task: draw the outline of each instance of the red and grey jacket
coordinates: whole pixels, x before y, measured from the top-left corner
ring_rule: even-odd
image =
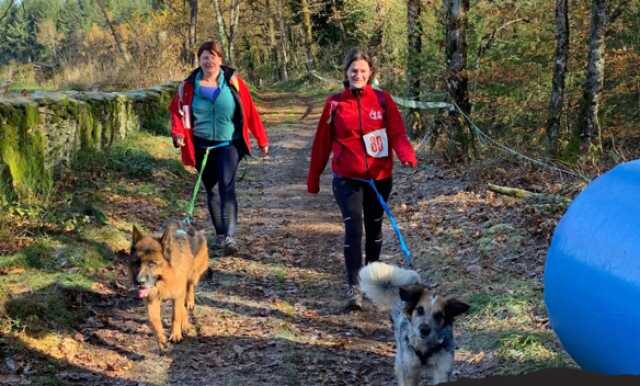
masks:
[[[332,169],[335,174],[342,177],[380,180],[391,177],[393,164],[392,151],[393,149],[401,161],[415,167],[417,163],[415,152],[407,136],[401,115],[391,96],[387,92],[375,90],[368,84],[356,95],[346,87],[344,91],[327,98],[317,129],[313,145],[307,183],[308,192],[315,193],[319,192],[319,179],[328,161],[329,155],[333,152]],[[364,135],[385,128],[388,141],[388,156],[380,158],[370,156],[365,149]]]
[[[263,147],[268,145],[267,134],[245,82],[234,74],[235,70],[226,66],[221,66],[225,79],[229,85],[237,105],[233,120],[235,127],[242,130],[244,149],[247,154],[251,154],[251,142],[249,136],[249,130],[256,139],[259,146]],[[195,152],[191,127],[193,127],[193,115],[191,106],[194,94],[194,84],[197,73],[202,70],[198,67],[179,85],[179,89],[169,106],[171,118],[171,133],[173,137],[182,136],[186,144],[181,148],[183,164],[187,166],[195,166]],[[184,127],[187,122],[189,127]],[[183,116],[186,111],[187,117]]]

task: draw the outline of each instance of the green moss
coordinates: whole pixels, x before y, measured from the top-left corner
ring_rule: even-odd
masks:
[[[93,151],[110,147],[117,141],[142,128],[153,133],[168,133],[169,118],[167,106],[175,91],[175,83],[133,93],[65,92],[50,93],[32,100],[24,99],[10,102],[0,101],[0,205],[14,201],[30,202],[47,198],[53,187],[53,171],[61,161],[81,150]]]
[[[19,199],[29,201],[37,194],[48,194],[52,185],[52,176],[45,166],[45,159],[44,161],[46,142],[44,135],[38,129],[41,119],[38,106],[33,103],[22,103],[11,106],[4,107],[0,113],[1,117],[0,124],[0,158],[4,167],[2,171],[3,179],[3,190],[7,191],[10,185],[12,190]],[[7,192],[3,195],[7,198]]]

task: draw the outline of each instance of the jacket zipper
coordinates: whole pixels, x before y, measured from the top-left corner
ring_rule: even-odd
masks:
[[[364,152],[365,172],[365,177],[369,178],[368,169],[368,164],[366,146],[364,139],[364,131],[362,125],[361,105],[360,100],[361,96],[360,94],[356,96],[358,115],[358,122],[359,130],[361,135],[361,139]]]

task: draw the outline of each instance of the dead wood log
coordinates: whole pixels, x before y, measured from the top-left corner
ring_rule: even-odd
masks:
[[[571,199],[567,197],[553,194],[537,193],[518,188],[502,186],[488,183],[488,189],[500,194],[522,199],[527,203],[536,204],[559,204],[565,206],[571,202]]]

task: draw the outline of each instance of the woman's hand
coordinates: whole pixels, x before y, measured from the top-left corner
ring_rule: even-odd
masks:
[[[401,163],[403,167],[408,167],[415,168],[416,166],[413,162],[409,161],[402,161]]]
[[[185,145],[184,137],[179,135],[177,135],[172,137],[173,141],[173,145],[177,148],[184,147]]]
[[[264,157],[268,155],[269,151],[269,146],[267,145],[263,146],[260,146],[261,156]]]

